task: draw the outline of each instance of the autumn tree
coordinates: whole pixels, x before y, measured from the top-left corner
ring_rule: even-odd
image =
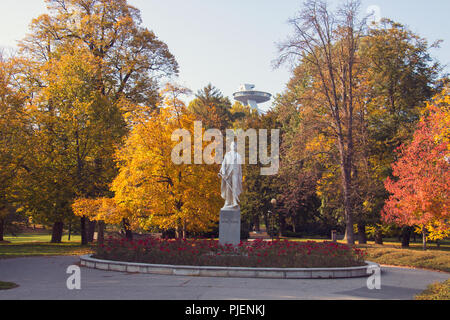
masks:
[[[36,153],[39,157],[30,176],[34,181],[39,181],[35,194],[31,193],[29,200],[33,212],[54,220],[55,210],[71,215],[71,203],[76,197],[91,198],[110,195],[108,185],[116,174],[113,159],[113,147],[120,143],[131,123],[127,123],[128,115],[141,108],[155,109],[158,102],[158,82],[161,77],[176,74],[179,66],[165,44],[159,40],[153,32],[142,26],[139,10],[127,4],[127,0],[88,0],[47,0],[49,13],[40,16],[32,21],[31,32],[20,44],[21,54],[29,60],[24,64],[25,82],[29,88],[36,134]],[[86,217],[81,217],[82,243],[87,244]],[[48,197],[46,205],[44,199],[36,198],[40,189],[46,190]],[[58,231],[62,230],[63,215],[57,214]],[[55,206],[59,208],[52,210],[42,210],[44,206]]]
[[[396,223],[400,225],[419,226],[423,232],[423,244],[425,250],[427,237],[437,239],[450,235],[450,226],[448,222],[450,211],[450,177],[449,173],[450,165],[449,161],[450,151],[448,136],[448,128],[450,113],[450,96],[446,91],[441,95],[436,97],[433,102],[428,105],[414,135],[412,142],[399,148],[399,159],[393,165],[393,178],[387,178],[385,185],[391,195],[388,200],[383,210],[383,218],[387,221]]]
[[[197,120],[202,121],[204,126],[208,129],[211,128],[215,128],[219,129],[225,133],[225,130],[228,129],[232,122],[231,107],[231,103],[228,98],[223,96],[219,89],[210,84],[205,87],[198,91],[194,100],[192,100],[188,107],[189,111],[195,114]]]
[[[294,28],[294,33],[292,37],[280,45],[281,54],[277,64],[281,64],[291,58],[295,64],[303,63],[309,66],[309,80],[315,96],[311,98],[318,102],[317,108],[329,124],[328,128],[336,138],[336,146],[339,152],[339,163],[341,175],[341,184],[343,199],[344,214],[346,222],[346,234],[348,243],[354,243],[353,230],[354,217],[352,206],[352,171],[354,152],[354,119],[357,100],[358,74],[360,70],[358,67],[357,52],[361,39],[364,35],[365,21],[358,18],[360,7],[359,1],[348,1],[334,13],[329,8],[327,2],[320,0],[307,0],[297,16],[289,21]]]
[[[32,21],[30,28],[31,32],[20,44],[23,53],[27,54],[36,61],[49,61],[52,57],[52,53],[59,47],[76,45],[89,51],[92,56],[97,60],[98,68],[95,73],[98,88],[103,94],[116,101],[124,99],[130,102],[154,106],[158,96],[157,80],[163,76],[169,76],[178,73],[178,66],[174,56],[170,53],[166,44],[157,38],[153,32],[142,26],[142,22],[139,10],[128,4],[126,0],[92,0],[88,1],[80,0],[46,0],[50,13],[42,15]]]
[[[384,187],[384,181],[391,173],[391,164],[395,159],[395,149],[403,143],[410,141],[416,124],[420,117],[420,113],[426,103],[437,91],[437,79],[442,68],[438,62],[431,58],[430,48],[436,47],[438,43],[429,45],[427,40],[414,33],[405,26],[384,18],[375,28],[369,28],[367,36],[362,39],[358,54],[362,65],[361,80],[362,103],[356,113],[355,122],[355,163],[354,170],[356,187],[354,192],[356,209],[359,214],[355,217],[358,224],[358,234],[365,234],[365,224],[375,225],[379,223],[380,212],[388,195]],[[402,231],[404,247],[408,245],[410,229],[405,227]]]
[[[244,105],[240,102],[239,101],[235,101],[230,110],[231,114],[231,117],[233,121],[233,126],[236,127],[239,123],[239,121],[243,120],[249,117],[254,116],[257,112],[258,111],[252,109],[249,105]]]
[[[426,101],[436,92],[436,83],[441,67],[430,55],[427,41],[412,32],[402,25],[385,19],[375,28],[364,29],[354,53],[353,77],[355,85],[352,91],[352,138],[351,149],[352,161],[350,173],[351,181],[349,192],[350,205],[354,224],[358,225],[358,241],[365,243],[366,225],[378,225],[380,221],[380,212],[388,195],[384,186],[384,181],[391,173],[390,165],[394,160],[394,149],[411,138],[414,126]],[[342,174],[342,155],[338,128],[328,105],[328,97],[323,85],[324,81],[333,89],[333,82],[328,74],[326,57],[327,53],[317,48],[322,42],[298,31],[297,37],[290,41],[291,46],[286,46],[282,48],[289,51],[284,58],[292,57],[294,52],[301,52],[296,45],[303,47],[308,39],[314,52],[303,51],[304,55],[297,64],[285,93],[276,99],[276,109],[283,128],[285,144],[282,148],[284,155],[284,171],[290,171],[289,175],[297,175],[297,170],[303,170],[317,177],[317,192],[322,204],[319,209],[323,217],[335,219],[340,224],[340,215],[345,216],[345,197]],[[338,114],[343,124],[344,138],[349,136],[349,113],[343,108]],[[345,101],[345,87],[336,80],[337,95]],[[330,54],[336,53],[341,44],[336,44],[330,47]],[[337,77],[339,70],[349,70],[344,68],[330,71]],[[307,28],[308,24],[297,24],[298,28]],[[340,58],[336,58],[334,64],[338,67]],[[317,7],[318,12],[323,12],[324,8]],[[338,24],[339,20],[328,18],[334,22]]]
[[[0,51],[0,241],[3,241],[4,233],[10,220],[16,220],[17,211],[20,207],[21,198],[20,191],[20,184],[22,173],[25,169],[25,162],[27,155],[28,137],[30,133],[29,123],[25,112],[26,92],[20,85],[19,79],[21,76],[17,58],[8,58]]]
[[[242,213],[243,227],[251,227],[259,232],[261,222],[264,221],[267,227],[272,225],[268,223],[272,219],[278,226],[280,219],[273,219],[276,210],[271,203],[272,199],[277,199],[279,193],[279,184],[278,175],[261,175],[262,164],[253,164],[246,160],[243,166],[244,185],[243,186],[244,190],[240,200]],[[243,116],[236,119],[233,124],[235,129],[240,129],[246,131],[250,129],[258,130],[265,129],[269,131],[272,129],[278,129],[278,124],[276,120],[276,116],[272,111],[265,114],[260,114],[251,110],[250,106],[235,105],[234,112],[242,112]],[[246,159],[250,159],[250,144],[246,144],[245,153]],[[269,217],[269,211],[274,214]],[[280,218],[280,214],[276,217]]]
[[[124,221],[128,222],[133,220],[133,215],[128,211],[119,207],[113,198],[108,198],[77,198],[72,204],[72,208],[75,215],[79,217],[88,217],[92,221],[97,221],[99,225],[98,232],[98,242],[99,244],[103,243],[106,223],[116,225],[123,224],[124,230],[129,239],[132,240],[132,236],[130,234],[129,223],[123,223]]]
[[[342,207],[342,190],[340,186],[339,156],[334,137],[328,129],[328,122],[314,109],[309,107],[309,101],[306,94],[308,88],[304,86],[302,79],[304,75],[302,65],[294,70],[294,76],[288,84],[285,92],[276,98],[275,111],[282,130],[280,183],[283,187],[280,192],[279,201],[280,210],[285,213],[294,232],[319,232],[324,235],[324,232],[333,229],[342,224],[343,211]]]
[[[217,224],[220,207],[222,203],[219,191],[218,165],[196,165],[192,164],[194,124],[195,118],[191,113],[187,112],[185,105],[180,99],[180,95],[186,93],[184,89],[168,84],[164,98],[164,102],[158,112],[152,113],[151,117],[137,121],[124,145],[117,153],[117,159],[119,166],[119,173],[112,185],[112,190],[115,194],[114,199],[118,206],[131,213],[141,228],[147,229],[155,226],[163,230],[175,229],[178,237],[186,237],[187,232],[209,231]],[[177,150],[186,161],[178,164],[173,161],[172,155]],[[172,135],[181,130],[186,135],[184,138],[179,136],[173,139]],[[175,147],[186,143],[182,151]],[[188,139],[183,142],[178,139]]]
[[[74,197],[85,196],[95,197],[104,193],[108,183],[115,174],[115,166],[112,158],[116,144],[125,132],[125,125],[120,111],[100,91],[92,89],[96,82],[95,71],[97,67],[95,58],[86,49],[59,48],[48,63],[44,64],[39,79],[47,85],[40,90],[29,113],[37,125],[34,131],[32,152],[36,155],[29,165],[31,172],[28,181],[28,207],[34,218],[54,225],[52,242],[60,242],[64,221],[72,214],[70,205]],[[40,194],[45,190],[45,196]],[[42,201],[47,197],[47,201]]]

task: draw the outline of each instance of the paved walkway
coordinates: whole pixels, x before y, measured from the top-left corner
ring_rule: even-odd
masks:
[[[316,299],[411,299],[426,288],[428,284],[438,281],[442,282],[450,278],[450,274],[437,272],[401,268],[383,267],[381,280],[382,290],[368,290],[366,284],[367,278],[327,280],[290,280],[268,279],[212,278],[154,275],[132,274],[103,271],[85,268],[81,268],[81,290],[75,290],[71,291],[66,288],[66,281],[69,276],[66,272],[68,266],[79,263],[79,257],[36,257],[0,260],[0,280],[14,282],[21,286],[15,289],[0,292],[0,300],[11,299],[36,299],[40,300],[51,299],[63,299],[67,300],[86,299],[160,300],[217,300],[240,299],[263,300]]]

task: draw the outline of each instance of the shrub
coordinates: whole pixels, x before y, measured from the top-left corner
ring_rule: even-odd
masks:
[[[168,240],[152,238],[136,241],[128,241],[124,239],[110,239],[103,245],[98,247],[96,258],[119,261],[135,262],[157,264],[186,265],[211,266],[250,267],[306,268],[329,267],[347,267],[364,265],[365,252],[355,247],[329,242],[321,242],[266,241],[260,240],[249,242],[242,242],[236,247],[229,245],[223,246],[216,240]]]

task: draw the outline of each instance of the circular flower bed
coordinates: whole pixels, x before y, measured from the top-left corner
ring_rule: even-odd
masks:
[[[98,247],[97,252],[93,257],[106,260],[155,264],[209,266],[240,267],[271,268],[333,268],[362,266],[366,264],[364,260],[366,253],[356,247],[330,242],[310,242],[280,241],[264,241],[260,240],[249,242],[242,242],[236,247],[229,245],[223,246],[216,240],[168,240],[152,238],[136,241],[128,241],[124,239],[116,239],[110,238],[102,245]]]

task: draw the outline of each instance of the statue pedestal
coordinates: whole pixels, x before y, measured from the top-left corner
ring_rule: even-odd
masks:
[[[240,210],[230,210],[222,209],[220,213],[219,236],[219,243],[222,245],[231,244],[235,246],[239,244],[241,240],[240,238],[241,220],[241,215]]]

